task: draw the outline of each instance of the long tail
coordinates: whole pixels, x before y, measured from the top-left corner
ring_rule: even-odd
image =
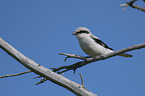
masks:
[[[123,54],[125,53],[121,54],[118,56],[129,57],[133,57],[133,55],[127,54]]]

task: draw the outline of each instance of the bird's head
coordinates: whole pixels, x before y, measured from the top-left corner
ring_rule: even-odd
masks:
[[[72,35],[76,35],[77,37],[77,35],[86,34],[90,35],[91,33],[89,29],[85,27],[80,27],[76,29],[75,32],[72,33]]]

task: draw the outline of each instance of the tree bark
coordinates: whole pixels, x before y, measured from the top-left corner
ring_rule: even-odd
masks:
[[[35,73],[41,76],[42,77],[47,78],[45,79],[49,80],[54,83],[67,89],[75,94],[79,96],[97,96],[97,95],[85,89],[83,85],[79,84],[68,79],[63,76],[56,73],[44,67],[39,64],[38,64],[32,60],[25,56],[9,44],[6,42],[1,38],[0,39],[0,47],[7,53],[23,65],[27,68],[34,72]]]

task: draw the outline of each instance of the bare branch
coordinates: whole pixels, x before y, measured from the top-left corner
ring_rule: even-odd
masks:
[[[67,58],[76,58],[84,60],[84,57],[74,54],[69,54],[63,53],[59,53],[59,55],[63,55],[67,56],[64,61],[66,61]]]
[[[131,7],[142,11],[145,12],[145,8],[143,8],[134,4],[137,0],[133,0],[129,2],[126,2],[126,4],[121,4],[120,7],[126,7],[122,10],[124,11],[129,5]]]
[[[44,67],[39,64],[38,64],[32,60],[25,56],[9,44],[6,42],[1,38],[0,39],[0,47],[7,53],[23,65],[27,68],[34,72],[35,73],[41,76],[42,77],[47,78],[45,79],[49,80],[54,83],[67,89],[75,94],[79,96],[95,96],[97,95],[91,92],[86,90],[85,88],[81,87],[79,87],[83,85],[74,82],[64,77],[63,76],[53,72],[50,70]]]
[[[0,76],[0,78],[4,78],[9,77],[22,75],[28,73],[32,72],[30,69],[29,71],[21,72],[22,73],[12,74],[8,75]]]
[[[98,59],[94,58],[88,58],[84,61],[81,61],[71,65],[58,67],[59,68],[53,68],[54,73],[55,72],[58,72],[59,74],[70,70],[74,70],[74,73],[76,69],[86,65],[93,62],[101,60],[104,60],[118,55],[123,53],[138,49],[145,48],[145,43],[140,44],[136,45],[130,47],[119,50],[106,55],[102,57],[102,56],[96,58]],[[70,58],[72,56],[73,57],[72,53],[71,55],[70,53]],[[76,58],[80,56],[77,55],[77,56],[73,58]],[[67,56],[69,55],[67,54],[66,54]],[[61,70],[63,71],[60,71]]]

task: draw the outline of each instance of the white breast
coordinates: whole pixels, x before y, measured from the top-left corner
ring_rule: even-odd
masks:
[[[87,34],[85,34],[81,35],[83,34],[77,36],[77,37],[79,41],[80,46],[81,48],[84,52],[92,57],[97,56],[101,56],[106,54],[106,49],[102,46],[98,44]]]

